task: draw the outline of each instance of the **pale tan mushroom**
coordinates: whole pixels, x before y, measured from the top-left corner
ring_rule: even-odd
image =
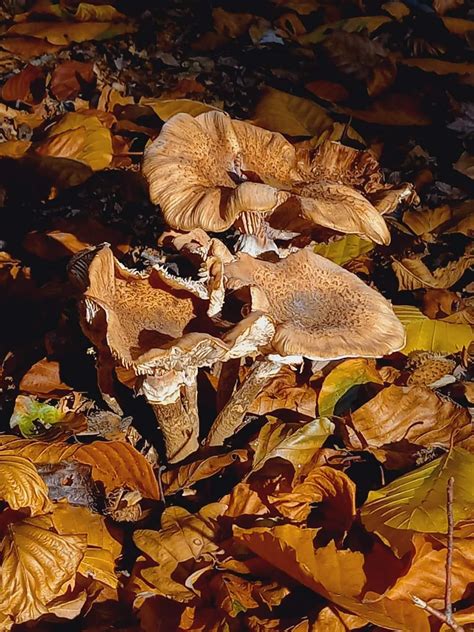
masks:
[[[153,408],[164,437],[168,460],[174,462],[184,458],[198,448],[199,421],[197,411],[196,376],[198,368],[248,355],[270,340],[274,330],[270,317],[254,312],[224,333],[219,331],[207,313],[210,305],[208,291],[203,283],[171,276],[165,269],[155,266],[149,271],[142,273],[127,269],[115,259],[110,248],[105,246],[73,264],[71,270],[76,277],[87,273],[87,286],[83,295],[81,321],[84,331],[98,349],[99,383],[102,390],[107,391],[111,385],[110,370],[111,364],[131,370],[135,391],[144,395]]]
[[[185,114],[177,114],[165,124],[159,136],[145,151],[143,173],[148,181],[151,201],[161,206],[166,221],[173,228],[187,231],[198,228],[219,233],[235,225],[246,235],[253,235],[252,254],[272,248],[272,238],[282,236],[290,223],[299,216],[310,225],[318,224],[341,232],[358,234],[379,243],[389,243],[390,235],[381,213],[368,199],[370,195],[385,191],[380,207],[387,212],[395,209],[399,201],[410,197],[412,189],[409,184],[397,189],[382,184],[381,174],[375,159],[367,152],[358,152],[337,143],[326,142],[318,149],[297,149],[281,135],[231,118],[222,112],[212,111],[195,117]],[[271,230],[265,221],[271,216]]]
[[[234,397],[219,415],[212,428],[207,441],[212,445],[218,445],[235,431],[245,415],[237,415],[235,409],[235,397],[239,398],[239,405],[245,413],[245,406],[242,401],[244,391],[250,393],[253,399],[265,382],[265,376],[276,370],[281,362],[300,362],[305,358],[312,360],[331,360],[354,357],[377,358],[399,350],[405,345],[405,330],[395,315],[389,302],[375,290],[369,287],[355,275],[306,248],[299,251],[276,263],[261,261],[243,253],[239,253],[235,261],[224,266],[228,287],[239,288],[247,285],[250,289],[251,309],[269,315],[275,325],[275,332],[264,360],[259,361]]]

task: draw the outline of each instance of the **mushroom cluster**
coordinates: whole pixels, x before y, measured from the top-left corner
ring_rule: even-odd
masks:
[[[402,349],[406,334],[387,300],[352,273],[313,252],[311,247],[295,249],[283,258],[255,254],[269,249],[278,250],[272,238],[299,231],[304,222],[325,226],[341,232],[358,234],[384,245],[391,239],[383,214],[394,210],[401,200],[414,200],[411,185],[385,186],[377,163],[369,152],[355,150],[335,142],[324,142],[316,150],[297,148],[281,135],[233,119],[220,112],[210,112],[194,117],[184,114],[173,116],[146,151],[143,168],[153,202],[159,204],[171,231],[164,237],[195,272],[191,279],[172,274],[160,263],[142,272],[127,268],[117,260],[107,244],[77,254],[70,265],[71,276],[81,287],[80,311],[83,330],[96,347],[99,386],[108,405],[120,411],[113,386],[117,379],[145,397],[153,409],[164,438],[168,462],[181,461],[199,448],[199,421],[197,391],[197,371],[212,366],[220,376],[247,357],[252,367],[238,389],[234,384],[207,437],[207,445],[220,445],[241,427],[250,404],[269,380],[281,370],[282,364],[298,365],[305,361],[328,361],[351,357],[379,357]],[[247,252],[232,253],[224,242],[210,236],[205,232],[222,232],[233,226],[240,230]]]

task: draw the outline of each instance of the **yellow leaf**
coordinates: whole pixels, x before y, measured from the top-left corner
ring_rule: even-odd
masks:
[[[0,454],[0,498],[8,503],[11,508],[15,510],[29,508],[32,516],[50,511],[53,506],[48,497],[48,489],[46,485],[39,475],[33,463],[28,459],[3,450]]]
[[[312,101],[283,92],[266,86],[253,114],[252,122],[261,127],[292,136],[318,136],[323,132],[331,128],[333,121],[324,108]]]
[[[2,572],[0,576],[0,611],[13,617],[17,623],[33,620],[49,612],[48,603],[61,596],[70,588],[74,586],[76,573],[87,545],[85,536],[75,535],[58,535],[48,528],[51,523],[45,520],[45,516],[41,516],[10,525],[1,545],[2,565]]]
[[[405,17],[410,14],[410,10],[405,3],[395,0],[390,0],[382,5],[382,9],[383,9],[393,17],[399,20],[403,19]]]
[[[445,26],[450,32],[460,36],[464,36],[468,33],[474,30],[472,20],[463,19],[450,16],[444,16],[441,18]]]
[[[74,14],[74,19],[81,22],[93,21],[104,22],[110,22],[126,20],[126,16],[118,11],[112,5],[98,5],[80,2]]]
[[[15,140],[11,140],[0,143],[0,157],[7,157],[16,158],[20,157],[24,155],[31,145],[31,141]]]
[[[413,351],[418,350],[432,351],[438,353],[442,353],[446,354],[459,352],[464,347],[468,347],[473,339],[473,330],[469,325],[449,323],[441,320],[433,320],[426,317],[418,308],[412,306],[402,305],[393,307],[395,313],[405,327],[407,336],[406,344],[402,352],[407,355]]]
[[[363,239],[359,236],[350,234],[325,244],[317,244],[313,249],[317,254],[321,255],[342,266],[346,263],[359,256],[370,252],[374,247],[373,242]]]
[[[303,425],[284,423],[277,421],[269,421],[262,428],[256,440],[251,444],[255,451],[252,472],[260,470],[270,458],[280,458],[288,460],[296,469],[310,461],[314,454],[332,433],[335,427],[333,423],[325,418],[320,418]]]
[[[190,99],[165,99],[147,98],[141,97],[139,104],[150,107],[157,115],[161,120],[166,121],[178,113],[185,113],[195,117],[203,113],[211,111],[222,111],[221,109],[215,106]]]
[[[356,358],[346,360],[337,365],[326,377],[324,380],[319,394],[318,403],[319,414],[323,416],[329,416],[333,414],[339,400],[351,389],[355,386],[370,383],[382,384],[383,381],[376,369],[373,361]]]
[[[460,74],[458,75],[474,73],[474,64],[464,62],[460,63],[452,62],[434,58],[412,58],[408,59],[403,59],[399,61],[404,65],[418,68],[426,72],[430,72],[439,75]]]
[[[447,533],[446,494],[448,479],[454,476],[454,489],[453,512],[455,522],[472,517],[474,509],[474,487],[472,483],[472,473],[474,466],[474,454],[456,446],[445,455],[421,467],[398,478],[388,485],[378,490],[371,492],[361,510],[361,517],[368,530],[377,532],[379,524],[396,529],[407,529],[422,532]]]
[[[133,24],[125,22],[114,23],[108,22],[65,22],[47,21],[41,22],[34,21],[16,24],[10,27],[7,31],[7,35],[25,36],[43,39],[47,40],[51,44],[64,46],[74,42],[82,42],[90,40],[98,40],[111,38],[127,33],[133,32],[135,28]]]
[[[369,34],[373,32],[392,19],[387,16],[357,16],[317,27],[316,29],[307,34],[303,35],[298,38],[300,43],[304,45],[309,44],[315,44],[323,41],[328,34],[335,30],[342,30],[348,32],[355,32],[367,30]]]

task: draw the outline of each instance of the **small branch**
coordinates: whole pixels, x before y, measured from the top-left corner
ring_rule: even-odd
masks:
[[[448,620],[446,614],[434,608],[428,604],[423,600],[413,595],[412,594],[412,599],[414,604],[427,612],[431,615],[437,618],[441,622],[446,624],[449,628],[455,632],[465,632],[464,628],[453,620],[450,623]]]
[[[452,597],[452,567],[453,557],[454,535],[454,522],[453,507],[454,485],[454,477],[450,477],[448,481],[447,492],[447,514],[448,522],[447,545],[446,570],[445,597],[445,614],[449,625],[453,624]]]

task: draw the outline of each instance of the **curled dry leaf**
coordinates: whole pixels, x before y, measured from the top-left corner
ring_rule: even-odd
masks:
[[[314,418],[316,414],[316,405],[317,395],[315,390],[306,382],[299,383],[298,374],[287,366],[283,366],[279,372],[261,392],[250,406],[248,412],[260,415],[264,415],[279,410],[279,409],[293,411],[299,414]]]
[[[312,469],[302,482],[294,486],[291,492],[274,494],[268,497],[274,508],[285,517],[295,522],[304,522],[308,517],[314,505],[318,506],[318,514],[323,529],[331,533],[341,534],[347,531],[353,522],[356,513],[355,500],[355,484],[343,472],[327,466],[322,466]]]
[[[380,447],[405,441],[419,446],[430,447],[434,445],[449,448],[451,441],[459,442],[471,435],[471,418],[466,409],[439,395],[427,387],[419,386],[404,387],[392,385],[384,389],[368,402],[351,415],[352,424],[359,436],[364,439],[368,447]],[[364,448],[354,436],[352,441],[355,448]]]
[[[32,366],[23,376],[19,386],[20,390],[31,394],[46,397],[50,397],[71,392],[73,389],[62,381],[60,374],[60,363],[56,361],[50,360],[43,358]]]
[[[190,488],[198,481],[209,478],[220,472],[225,468],[239,462],[245,462],[248,458],[248,452],[245,450],[234,450],[225,454],[212,456],[205,459],[194,461],[191,463],[183,465],[175,469],[168,470],[162,474],[161,478],[164,489],[166,495],[170,495]]]
[[[36,619],[51,611],[51,602],[65,595],[66,591],[74,586],[76,574],[87,547],[87,536],[74,534],[60,535],[52,531],[52,517],[40,516],[10,525],[1,545],[2,555],[2,573],[0,577],[0,612],[12,617],[17,624]]]
[[[428,268],[420,258],[416,259],[410,259],[406,258],[399,261],[393,259],[392,267],[397,277],[400,290],[413,290],[421,288],[436,288],[443,289],[452,287],[474,263],[474,254],[467,252],[457,260],[450,263],[445,268],[439,268],[432,272]]]
[[[52,509],[52,504],[48,497],[48,489],[44,482],[39,475],[32,461],[24,457],[9,451],[0,451],[0,498],[8,503],[11,508],[15,510],[24,509],[29,509],[32,516],[45,513]]]
[[[141,592],[145,591],[172,598],[183,603],[190,601],[196,594],[192,587],[191,576],[206,572],[213,567],[214,560],[221,550],[216,541],[217,524],[216,519],[225,511],[226,505],[219,503],[204,506],[197,514],[191,514],[182,507],[169,507],[163,512],[161,520],[161,531],[139,530],[134,531],[134,542],[146,557],[144,562],[138,560],[131,581],[142,587]]]
[[[152,467],[145,457],[129,444],[121,441],[110,441],[106,442],[98,441],[83,445],[58,442],[51,443],[18,439],[12,436],[5,435],[0,438],[0,445],[3,450],[14,450],[16,454],[29,458],[36,464],[53,464],[62,461],[72,460],[92,467],[92,475],[95,481],[101,481],[107,491],[112,491],[118,487],[127,487],[133,490],[137,490],[146,498],[158,500],[160,496],[158,485]]]
[[[236,485],[228,495],[223,497],[220,502],[227,505],[224,515],[236,518],[240,516],[250,515],[251,516],[257,516],[265,515],[270,513],[269,508],[265,505],[257,491],[251,488],[249,484],[241,482]]]

